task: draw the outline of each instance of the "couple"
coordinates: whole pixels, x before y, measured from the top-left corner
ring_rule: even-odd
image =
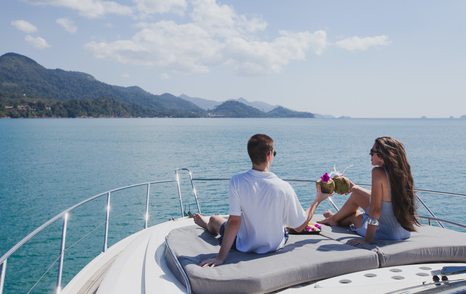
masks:
[[[214,235],[220,234],[221,249],[215,257],[201,262],[201,266],[215,266],[223,264],[232,248],[242,252],[266,253],[278,250],[284,246],[288,237],[286,226],[300,233],[313,216],[318,205],[330,195],[321,192],[318,184],[315,199],[306,211],[302,208],[295,192],[289,183],[285,182],[269,171],[276,153],[272,138],[264,134],[256,134],[249,139],[247,147],[249,156],[252,162],[252,169],[244,173],[233,176],[230,181],[229,194],[229,220],[219,216],[212,216],[208,219],[199,214],[194,214],[194,222]],[[389,137],[381,137],[376,139],[370,152],[372,165],[372,189],[369,191],[351,183],[351,195],[341,209],[335,214],[327,212],[323,215],[327,218],[320,223],[331,225],[346,225],[354,224],[357,233],[364,238],[349,240],[350,244],[372,242],[376,239],[386,239],[399,240],[409,238],[411,231],[415,231],[414,225],[418,223],[415,217],[415,198],[413,180],[403,145],[396,139]],[[365,209],[364,213],[359,212],[359,208]]]

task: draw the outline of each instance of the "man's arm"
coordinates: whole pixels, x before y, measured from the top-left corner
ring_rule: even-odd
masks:
[[[220,250],[216,257],[200,262],[200,266],[204,267],[211,266],[211,267],[223,264],[229,253],[237,234],[238,233],[241,221],[241,217],[239,216],[230,215],[227,221],[224,235]]]
[[[322,193],[321,190],[320,185],[316,185],[316,195],[315,200],[311,203],[309,207],[306,211],[306,218],[305,222],[298,227],[297,228],[293,228],[295,231],[300,232],[304,229],[312,218],[314,214],[316,209],[321,202],[328,198],[331,194]]]

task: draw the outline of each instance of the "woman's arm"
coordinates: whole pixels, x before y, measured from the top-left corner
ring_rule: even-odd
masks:
[[[383,168],[377,167],[372,169],[372,175],[371,196],[370,205],[368,213],[369,217],[367,229],[365,237],[365,241],[369,243],[373,242],[375,237],[375,233],[378,228],[378,220],[380,217],[382,208],[383,194],[385,183],[385,173]]]

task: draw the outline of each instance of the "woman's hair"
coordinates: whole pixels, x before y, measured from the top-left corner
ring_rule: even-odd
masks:
[[[394,215],[402,227],[409,231],[415,231],[415,224],[420,225],[415,215],[416,209],[414,186],[411,170],[403,144],[395,138],[384,136],[385,137],[380,137],[375,140],[374,148],[378,155],[383,159],[385,168],[389,176],[391,190]]]
[[[273,139],[265,134],[256,134],[251,137],[248,142],[247,147],[248,153],[250,158],[253,163],[257,165],[266,162],[267,153],[273,150]]]

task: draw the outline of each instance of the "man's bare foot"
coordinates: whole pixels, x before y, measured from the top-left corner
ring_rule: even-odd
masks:
[[[326,210],[323,214],[324,217],[327,218],[328,218],[334,215],[330,210]]]
[[[332,226],[336,226],[337,224],[333,219],[333,215],[323,220],[317,221],[319,223],[325,225]]]
[[[194,222],[201,227],[207,230],[208,230],[206,218],[200,214],[199,213],[195,213],[193,216]]]

